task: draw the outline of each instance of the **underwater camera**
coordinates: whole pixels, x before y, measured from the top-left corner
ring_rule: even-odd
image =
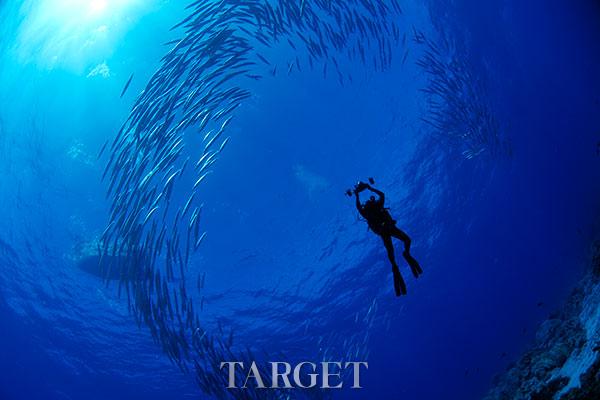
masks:
[[[359,181],[354,187],[353,189],[349,189],[344,193],[349,197],[350,197],[355,193],[359,193],[365,189],[367,184],[365,182]],[[374,178],[370,177],[368,179],[369,184],[374,185],[375,183]]]

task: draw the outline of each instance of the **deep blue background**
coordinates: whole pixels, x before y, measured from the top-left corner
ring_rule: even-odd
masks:
[[[537,325],[562,303],[583,272],[598,228],[600,112],[600,15],[597,2],[535,1],[408,3],[405,7],[406,32],[414,25],[434,39],[441,31],[461,44],[461,55],[487,88],[488,101],[501,124],[502,134],[512,141],[513,157],[466,160],[456,155],[445,141],[432,139],[419,118],[428,111],[418,89],[426,84],[424,73],[414,65],[420,48],[410,41],[408,63],[400,65],[401,49],[391,70],[381,73],[350,63],[344,67],[355,74],[355,84],[345,87],[310,71],[252,82],[253,96],[241,109],[231,124],[231,142],[201,193],[206,209],[204,227],[209,235],[193,265],[196,271],[207,271],[206,321],[210,324],[221,318],[231,322],[242,342],[268,342],[293,357],[314,357],[320,334],[355,334],[346,322],[376,299],[382,319],[368,330],[369,370],[363,377],[365,390],[340,394],[339,398],[480,399],[498,374],[530,344]],[[103,141],[116,133],[136,95],[157,66],[165,47],[159,44],[173,37],[166,30],[184,15],[179,5],[161,1],[144,10],[109,50],[50,66],[34,55],[23,56],[19,33],[29,16],[9,1],[0,4],[0,80],[0,172],[3,178],[0,187],[0,398],[5,399],[138,399],[189,398],[197,392],[193,380],[170,365],[144,329],[138,329],[113,289],[73,267],[74,246],[96,236],[106,223],[104,185],[99,181],[104,161],[95,158]],[[413,237],[414,251],[426,274],[416,282],[403,267],[409,290],[407,298],[395,299],[383,247],[357,218],[352,201],[342,195],[349,184],[374,175],[402,226]],[[439,159],[421,189],[411,185],[419,169],[431,159]],[[112,68],[110,77],[86,77],[94,66],[105,61]],[[277,293],[301,293],[299,305],[276,301]],[[137,75],[123,101],[117,98],[131,71]],[[312,330],[299,328],[310,319]]]

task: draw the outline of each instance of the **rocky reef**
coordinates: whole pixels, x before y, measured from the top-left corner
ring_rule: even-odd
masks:
[[[540,325],[532,348],[528,351],[502,375],[496,379],[495,386],[483,400],[589,400],[600,399],[600,242],[596,242],[594,246],[590,269],[570,296],[565,306]]]

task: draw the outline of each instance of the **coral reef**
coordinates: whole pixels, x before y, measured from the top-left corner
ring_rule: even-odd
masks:
[[[573,292],[562,310],[554,314],[539,327],[533,347],[528,351],[500,377],[495,381],[495,386],[483,400],[583,400],[600,399],[600,241],[594,245],[593,256],[589,270],[578,286]]]

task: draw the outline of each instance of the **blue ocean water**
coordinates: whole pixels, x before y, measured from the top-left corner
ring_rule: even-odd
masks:
[[[391,62],[384,68],[329,46],[330,60],[308,67],[308,49],[281,41],[269,47],[251,38],[249,44],[271,63],[268,67],[253,54],[251,72],[262,75],[262,80],[240,77],[232,83],[249,92],[226,129],[229,142],[196,192],[195,202],[204,204],[200,226],[208,234],[187,265],[187,280],[173,279],[173,287],[186,286],[202,325],[211,338],[233,343],[234,356],[248,347],[282,360],[368,360],[369,368],[362,376],[363,389],[326,392],[323,396],[347,399],[476,399],[484,396],[494,378],[532,342],[537,325],[562,303],[585,269],[598,228],[600,113],[600,4],[591,1],[413,2],[401,3],[402,13],[389,16],[399,27],[398,39],[390,46]],[[111,179],[101,179],[112,151],[97,156],[106,140],[111,143],[143,94],[158,101],[164,90],[149,95],[155,71],[166,71],[163,59],[185,32],[171,29],[192,11],[179,1],[45,0],[18,2],[0,1],[0,314],[0,399],[168,399],[205,398],[192,368],[187,374],[174,365],[145,322],[138,324],[117,282],[107,282],[76,267],[81,257],[109,226],[113,194],[107,192]],[[409,295],[395,298],[389,263],[380,239],[367,229],[344,190],[372,175],[401,227],[413,238],[413,253],[426,272],[414,280],[395,247]],[[203,145],[188,135],[182,157],[199,158]],[[170,203],[182,206],[188,198],[188,191],[176,189]],[[373,38],[364,45],[374,56],[382,54]],[[441,69],[431,73],[429,53]],[[123,98],[119,96],[132,73],[133,79]],[[204,288],[197,290],[196,277],[205,277]],[[392,1],[366,1],[392,8]],[[230,391],[230,396],[243,398],[242,391]]]

